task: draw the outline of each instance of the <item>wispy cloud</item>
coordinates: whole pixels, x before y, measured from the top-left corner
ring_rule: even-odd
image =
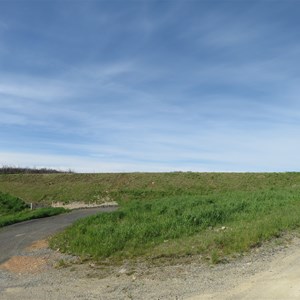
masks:
[[[37,4],[29,1],[29,8],[24,10],[12,4],[2,3],[0,30],[0,127],[0,163],[68,168],[80,171],[163,171],[183,170],[214,171],[244,171],[299,170],[300,166],[296,161],[296,151],[299,147],[296,134],[300,130],[299,113],[299,67],[300,45],[296,37],[299,27],[298,17],[292,4],[276,3],[272,9],[265,3],[258,1],[251,3],[215,3],[190,1],[142,2],[124,5],[120,2],[55,3]]]
[[[66,82],[62,82],[58,79],[54,77],[48,76],[42,76],[38,74],[32,75],[20,75],[14,72],[0,72],[0,94],[2,99],[6,96],[13,97],[21,99],[33,100],[38,101],[62,101],[66,98],[74,95],[71,88],[70,84]]]

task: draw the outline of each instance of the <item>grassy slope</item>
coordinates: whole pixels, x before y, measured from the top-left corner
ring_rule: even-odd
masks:
[[[0,192],[0,217],[7,214],[16,213],[22,211],[27,208],[29,207],[24,201],[16,197],[9,195],[10,194]]]
[[[283,231],[300,227],[300,173],[162,173],[135,173],[131,174],[62,174],[40,175],[10,175],[0,176],[0,190],[13,191],[17,195],[36,201],[71,200],[82,200],[91,201],[108,197],[119,202],[122,206],[118,212],[96,216],[78,222],[64,233],[57,236],[52,242],[54,246],[66,251],[97,259],[108,257],[117,259],[141,255],[154,257],[184,255],[198,253],[211,256],[213,261],[222,256],[246,250],[268,239],[280,235]],[[219,230],[224,225],[226,230]]]
[[[276,191],[242,192],[230,192],[211,196],[171,196],[160,199],[140,201],[135,200],[127,203],[118,211],[110,214],[98,215],[79,221],[63,233],[59,234],[52,242],[53,247],[58,247],[62,250],[98,260],[109,257],[116,259],[130,258],[142,255],[153,257],[187,255],[196,254],[211,255],[214,261],[221,257],[238,252],[242,252],[269,239],[280,235],[284,231],[300,227],[300,190],[281,189]]]
[[[140,199],[147,200],[160,198],[168,196],[197,195],[207,195],[235,191],[256,191],[269,189],[294,188],[300,188],[300,173],[199,173],[132,173],[130,174],[33,174],[0,175],[0,190],[6,192],[11,193],[19,197],[32,202],[49,202],[58,200],[66,202],[79,200],[90,201],[104,200],[107,197],[120,202],[126,202],[127,200]]]
[[[32,210],[25,210],[17,213],[9,214],[2,216],[0,216],[0,227],[1,227],[29,220],[41,218],[48,217],[56,215],[63,213],[65,213],[67,210],[63,208],[38,208],[40,209]]]
[[[0,192],[0,227],[32,219],[40,218],[54,215],[62,213],[66,211],[65,209],[61,208],[44,208],[33,210],[28,209],[29,206],[22,200],[9,194]]]

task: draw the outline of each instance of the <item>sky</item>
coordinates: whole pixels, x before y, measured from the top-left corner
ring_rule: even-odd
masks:
[[[108,1],[86,0],[49,1],[45,0],[0,0],[0,164],[24,167],[43,167],[80,172],[171,172],[175,171],[224,172],[267,172],[300,171],[300,17],[300,1],[210,0],[206,1],[180,0],[112,0]]]

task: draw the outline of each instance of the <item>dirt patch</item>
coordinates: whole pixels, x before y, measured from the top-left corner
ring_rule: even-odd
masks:
[[[77,209],[88,208],[107,207],[117,207],[118,205],[118,203],[114,201],[109,201],[111,202],[107,202],[101,203],[102,204],[92,202],[88,203],[82,202],[74,202],[66,204],[67,203],[59,202],[53,202],[51,206],[54,207],[62,207],[68,209]]]
[[[43,258],[39,257],[19,256],[14,256],[4,263],[0,265],[0,269],[3,269],[11,272],[20,274],[29,273],[36,273],[42,270],[46,265],[46,260]]]
[[[46,240],[39,240],[35,242],[26,248],[25,250],[29,252],[48,248],[49,244],[48,246],[48,241]]]

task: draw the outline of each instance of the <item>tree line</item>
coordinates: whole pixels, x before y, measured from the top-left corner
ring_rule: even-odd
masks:
[[[0,174],[42,174],[61,173],[75,173],[71,170],[66,171],[60,170],[49,168],[34,168],[24,167],[6,166],[2,166],[0,169]]]

